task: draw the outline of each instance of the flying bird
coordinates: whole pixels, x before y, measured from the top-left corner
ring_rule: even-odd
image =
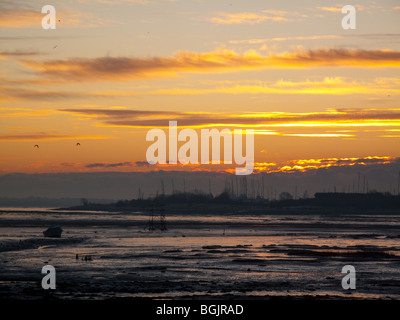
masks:
[[[39,145],[35,144],[37,145],[34,145],[34,149],[35,147],[38,148],[39,148]]]

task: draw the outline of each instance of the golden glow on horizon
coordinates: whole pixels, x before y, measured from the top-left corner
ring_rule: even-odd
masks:
[[[190,125],[180,126],[178,121],[178,128],[189,128],[196,129],[207,128],[216,127],[214,128],[223,127],[248,128],[258,128],[281,127],[283,128],[288,127],[375,127],[400,126],[400,121],[376,121],[372,120],[361,123],[357,122],[338,122],[334,123],[330,122],[314,122],[292,123],[264,124],[257,124],[229,123],[213,123],[209,124],[205,123],[200,125]],[[144,125],[137,124],[133,125],[125,124],[98,124],[95,126],[102,127],[111,127],[122,128],[126,127],[135,128],[145,128],[152,129],[148,125],[142,124]],[[157,128],[164,129],[169,129],[168,120],[169,119],[165,119],[166,125],[157,125]],[[260,134],[273,134],[268,131],[259,130],[260,131],[254,130]],[[176,117],[173,119],[176,120]]]
[[[277,165],[265,163],[255,163],[254,166],[256,172],[293,172],[297,171],[304,172],[308,170],[311,170],[323,168],[328,168],[334,166],[351,166],[358,165],[381,164],[387,164],[394,160],[394,158],[386,156],[369,156],[362,158],[333,158],[311,159],[305,159],[293,160],[289,161],[285,164]]]
[[[354,137],[354,135],[346,134],[335,134],[326,133],[322,134],[283,134],[286,136],[303,137]]]

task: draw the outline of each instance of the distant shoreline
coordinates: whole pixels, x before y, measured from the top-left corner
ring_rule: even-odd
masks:
[[[78,206],[60,208],[57,210],[86,211],[117,211],[121,212],[144,211],[149,211],[182,212],[190,213],[231,214],[280,214],[284,213],[289,214],[312,214],[331,213],[335,214],[340,213],[368,213],[385,212],[395,214],[400,214],[400,196],[378,193],[363,194],[359,193],[317,193],[314,198],[302,199],[296,199],[268,200],[259,198],[255,199],[232,199],[228,194],[224,193],[216,197],[210,195],[186,193],[176,195],[162,196],[146,199],[120,200],[121,201],[105,204],[93,203],[87,202]]]

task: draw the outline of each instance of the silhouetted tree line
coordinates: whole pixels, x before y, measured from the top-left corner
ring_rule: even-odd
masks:
[[[214,196],[210,194],[198,192],[194,193],[190,192],[177,192],[170,195],[158,195],[153,198],[143,199],[121,200],[115,203],[115,207],[125,207],[134,206],[153,205],[158,206],[162,205],[175,203],[176,204],[184,204],[207,203],[231,203],[233,201],[227,192],[222,192],[219,196]]]
[[[315,193],[314,198],[306,198],[294,199],[290,193],[286,192],[282,192],[279,196],[279,200],[273,200],[248,198],[244,197],[240,198],[234,198],[227,192],[225,191],[220,194],[215,196],[210,193],[194,192],[176,192],[170,195],[158,195],[146,199],[142,198],[127,200],[120,200],[116,202],[108,204],[100,204],[92,203],[86,200],[82,202],[82,206],[74,207],[77,208],[96,210],[113,209],[111,208],[128,209],[134,207],[163,207],[169,204],[184,204],[188,205],[197,204],[228,204],[232,205],[239,204],[259,205],[273,208],[286,207],[306,207],[304,206],[317,207],[350,208],[373,209],[400,209],[400,196],[387,193],[372,192],[366,193],[339,193],[335,192],[329,193],[319,192],[321,193]]]
[[[310,206],[319,207],[342,208],[374,209],[400,209],[400,195],[393,195],[388,192],[381,193],[373,191],[368,193],[338,193],[334,192],[330,193],[315,193],[314,198],[293,200],[294,199],[281,199],[280,201],[273,203],[273,207],[296,206]]]

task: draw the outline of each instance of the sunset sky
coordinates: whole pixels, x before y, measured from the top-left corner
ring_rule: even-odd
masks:
[[[0,174],[13,173],[128,171],[157,170],[161,167],[146,165],[146,132],[154,127],[166,129],[169,120],[176,120],[181,128],[255,129],[255,171],[301,170],[323,166],[377,163],[387,163],[400,156],[400,4],[399,0],[337,2],[316,0],[295,1],[231,0],[140,0],[18,1],[7,0],[0,3]],[[56,30],[42,30],[42,5],[51,4],[57,9]],[[348,3],[356,7],[356,30],[342,30],[342,7]],[[172,166],[173,170],[225,170],[219,166],[204,165],[200,166]]]

